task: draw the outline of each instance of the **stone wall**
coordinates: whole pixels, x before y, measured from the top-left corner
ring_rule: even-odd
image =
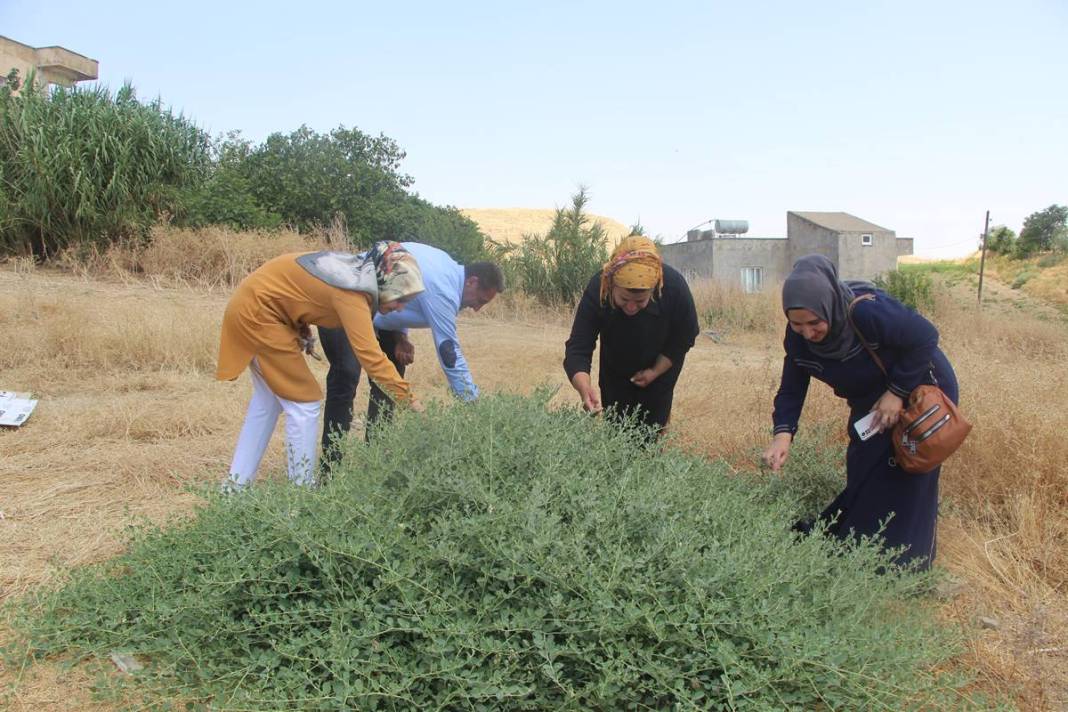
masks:
[[[839,258],[839,245],[838,234],[827,228],[815,224],[791,212],[787,212],[787,229],[789,248],[788,264],[787,271],[791,268],[798,258],[811,254],[822,254],[838,265]]]
[[[713,241],[714,250],[713,277],[718,280],[738,286],[742,286],[742,268],[757,267],[762,268],[762,282],[765,287],[779,283],[785,278],[786,261],[788,250],[788,242],[786,238],[722,238]]]
[[[660,252],[664,262],[673,267],[685,276],[687,281],[691,282],[696,279],[713,279],[714,258],[714,240],[708,239],[667,244],[660,246]]]

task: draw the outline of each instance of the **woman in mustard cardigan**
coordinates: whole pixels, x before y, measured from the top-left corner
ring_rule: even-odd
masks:
[[[234,380],[248,367],[253,384],[253,394],[231,463],[228,487],[241,488],[252,483],[280,413],[284,413],[289,480],[298,484],[313,484],[316,456],[318,417],[322,392],[304,357],[303,340],[311,325],[343,328],[362,367],[394,401],[421,409],[409,386],[380,349],[372,327],[374,314],[394,311],[425,288],[417,262],[399,243],[382,241],[360,256],[341,252],[290,253],[268,261],[241,282],[228,303],[223,322],[217,375],[218,380]]]

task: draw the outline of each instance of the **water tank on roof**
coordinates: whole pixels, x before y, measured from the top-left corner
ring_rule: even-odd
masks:
[[[747,220],[720,220],[718,219],[714,221],[714,229],[718,234],[739,235],[748,232],[749,226]]]

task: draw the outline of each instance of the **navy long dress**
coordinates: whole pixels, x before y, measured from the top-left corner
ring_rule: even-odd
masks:
[[[854,323],[888,370],[886,375],[859,342],[842,361],[815,356],[804,339],[787,327],[782,377],[773,415],[775,433],[795,433],[811,378],[827,383],[849,406],[846,487],[819,516],[832,524],[830,531],[840,537],[875,534],[886,521],[883,537],[887,548],[907,547],[896,562],[927,569],[935,557],[939,467],[926,474],[909,474],[896,465],[889,431],[862,442],[852,424],[867,414],[887,389],[904,398],[918,385],[936,382],[954,402],[959,402],[958,384],[950,363],[938,347],[938,332],[932,324],[885,293],[877,290],[875,299],[859,302],[854,309]]]

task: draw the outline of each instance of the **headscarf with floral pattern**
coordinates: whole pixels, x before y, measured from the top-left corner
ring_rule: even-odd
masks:
[[[617,286],[629,289],[660,289],[663,285],[663,264],[655,243],[648,238],[638,235],[631,235],[622,241],[613,252],[611,258],[602,268],[600,296],[602,302],[607,301],[612,287]]]

